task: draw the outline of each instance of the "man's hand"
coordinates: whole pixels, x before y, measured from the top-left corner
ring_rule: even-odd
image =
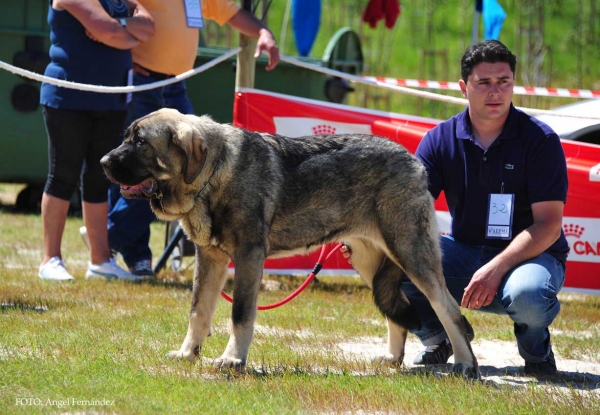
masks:
[[[267,53],[269,57],[266,69],[269,70],[274,69],[280,60],[279,50],[273,34],[266,26],[253,15],[245,10],[241,9],[226,23],[231,27],[240,32],[246,36],[257,39],[257,44],[254,58],[258,58],[263,51]]]
[[[500,270],[493,260],[488,263],[476,271],[469,284],[466,288],[461,302],[461,306],[472,310],[487,306],[491,304],[505,274],[505,272]]]
[[[268,55],[268,64],[265,70],[270,70],[276,67],[276,66],[280,60],[279,51],[277,44],[273,35],[268,29],[263,29],[260,31],[260,35],[257,42],[256,51],[254,57],[255,59],[259,57],[264,50]]]
[[[561,234],[562,221],[564,205],[563,201],[547,201],[531,204],[532,208],[534,221],[533,225],[526,229],[515,237],[506,249],[475,273],[466,289],[462,299],[461,306],[471,309],[480,308],[491,303],[506,273],[517,265],[539,255],[554,243]]]

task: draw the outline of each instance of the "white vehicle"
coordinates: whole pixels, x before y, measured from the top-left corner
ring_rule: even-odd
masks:
[[[564,117],[549,115],[539,115],[537,118],[550,126],[561,138],[596,144],[600,144],[600,99],[592,99],[558,107],[552,110],[563,114],[594,117],[597,119],[577,118]]]

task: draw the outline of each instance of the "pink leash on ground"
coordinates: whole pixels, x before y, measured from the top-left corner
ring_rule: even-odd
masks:
[[[304,283],[299,287],[292,293],[287,297],[280,301],[269,305],[258,306],[257,309],[261,311],[273,309],[283,305],[291,301],[298,295],[309,285],[326,262],[333,254],[336,251],[343,245],[339,243],[325,256],[325,245],[322,245],[320,255],[318,261],[312,271],[308,276]],[[233,299],[222,290],[221,295],[225,300],[231,303],[233,302]]]

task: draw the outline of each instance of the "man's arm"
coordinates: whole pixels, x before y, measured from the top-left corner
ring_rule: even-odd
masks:
[[[113,18],[106,12],[98,1],[80,0],[54,0],[52,6],[54,9],[67,11],[83,25],[91,38],[114,48],[126,50],[136,46],[141,42],[126,31],[117,20]]]
[[[132,15],[125,19],[127,24],[126,27],[127,32],[141,42],[145,42],[154,35],[155,31],[154,21],[149,12],[136,0],[125,0]]]
[[[432,134],[430,129],[425,135],[419,144],[415,153],[415,155],[425,167],[427,171],[428,185],[429,192],[435,200],[437,200],[442,190],[444,190],[444,177],[442,173],[442,164],[437,153],[439,146],[435,144]]]
[[[263,23],[250,13],[245,10],[241,9],[227,22],[228,25],[249,37],[258,39],[256,50],[254,57],[257,59],[264,50],[269,56],[267,68],[265,69],[270,70],[276,67],[280,59],[278,47],[274,37],[272,33]]]
[[[465,290],[461,305],[470,309],[476,309],[488,305],[492,302],[504,276],[517,265],[541,254],[557,240],[561,233],[564,205],[563,201],[548,201],[531,204],[534,223],[514,238],[507,248],[476,272],[473,276],[470,283]]]

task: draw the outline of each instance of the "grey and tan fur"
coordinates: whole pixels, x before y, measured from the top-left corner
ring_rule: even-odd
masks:
[[[209,333],[220,292],[226,281],[228,263],[233,260],[235,267],[230,340],[223,353],[215,362],[222,367],[244,371],[253,335],[259,289],[265,259],[307,253],[328,242],[344,240],[353,248],[352,264],[368,286],[372,288],[375,303],[388,322],[388,349],[383,361],[402,362],[407,329],[419,328],[418,317],[401,290],[401,282],[405,274],[426,294],[449,336],[456,356],[453,371],[477,379],[479,371],[458,306],[447,290],[442,276],[439,238],[432,200],[427,188],[426,173],[421,163],[400,145],[380,137],[351,134],[294,138],[250,132],[230,125],[219,124],[206,116],[198,117],[164,109],[137,120],[128,129],[124,143],[101,160],[109,179],[120,184],[123,196],[148,198],[157,217],[165,221],[179,220],[188,238],[197,245],[192,304],[187,335],[180,349],[169,353],[172,358],[195,359]]]

